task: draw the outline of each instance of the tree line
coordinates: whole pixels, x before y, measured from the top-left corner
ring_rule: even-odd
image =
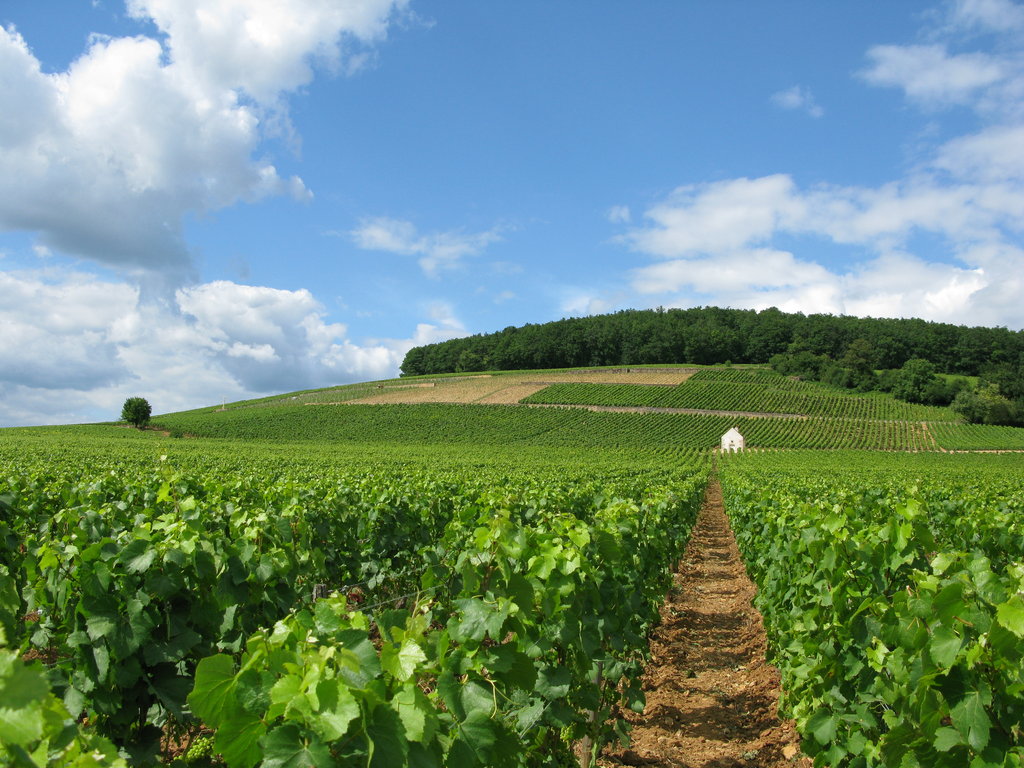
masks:
[[[404,376],[476,371],[657,364],[769,363],[776,355],[810,364],[817,371],[786,370],[785,361],[776,360],[778,370],[840,386],[864,389],[888,389],[920,402],[949,403],[962,394],[976,410],[964,414],[969,420],[1013,424],[1024,411],[1024,333],[1001,327],[972,327],[913,319],[887,319],[783,312],[773,307],[759,311],[702,307],[687,309],[624,310],[616,313],[532,324],[416,347],[408,352],[400,368]],[[916,363],[901,377],[868,377],[865,372],[900,370],[914,360],[926,361],[931,367]],[[982,377],[979,383],[945,381],[935,373]],[[981,412],[987,409],[1008,411],[998,416]]]

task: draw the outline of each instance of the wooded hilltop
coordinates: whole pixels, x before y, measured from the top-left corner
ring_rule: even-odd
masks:
[[[688,309],[623,310],[615,313],[532,324],[416,347],[408,352],[401,366],[402,376],[481,371],[662,364],[771,364],[777,371],[863,391],[882,389],[914,402],[952,403],[963,390],[962,402],[972,413],[962,411],[968,420],[993,423],[1018,423],[1024,414],[1024,332],[998,327],[972,327],[914,319],[886,319],[782,312],[774,307],[760,311],[703,307]],[[968,387],[967,381],[952,382],[936,377],[936,373],[981,377],[981,381]],[[876,373],[906,369],[903,383],[898,376]]]

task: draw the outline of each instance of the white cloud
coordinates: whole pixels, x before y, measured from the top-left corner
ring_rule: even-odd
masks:
[[[656,295],[667,289],[657,287],[659,279],[674,285],[675,296],[658,298],[655,303],[670,306],[688,306],[706,303],[710,296],[715,304],[759,310],[774,306],[786,312],[825,313],[881,317],[921,317],[937,321],[987,323],[993,317],[980,297],[991,285],[985,271],[932,263],[904,254],[882,256],[859,265],[851,272],[844,274],[832,272],[819,265],[788,258],[789,254],[774,254],[774,258],[764,258],[764,254],[754,253],[656,264],[634,272],[634,288],[642,293]],[[751,271],[756,275],[752,280],[743,276]],[[719,280],[715,275],[720,271],[725,273]]]
[[[350,233],[358,247],[368,250],[380,250],[403,255],[410,255],[422,252],[427,246],[426,240],[419,238],[416,228],[411,222],[392,219],[385,217],[378,217],[363,220],[358,228]]]
[[[919,258],[904,254],[888,254],[861,265],[853,272],[840,278],[843,301],[843,311],[849,314],[879,316],[914,316],[943,321],[962,322],[964,318],[976,314],[971,302],[972,295],[984,288],[988,281],[982,269],[965,269],[947,264],[929,263]]]
[[[347,339],[347,328],[342,323],[325,323],[323,306],[306,290],[291,291],[219,281],[177,291],[177,302],[195,345],[201,346],[216,364],[248,390],[266,392],[322,386],[359,377],[378,378],[396,369],[399,362],[392,349],[384,346],[359,347]]]
[[[321,63],[337,69],[352,51],[348,50],[354,43],[370,44],[385,38],[390,18],[407,4],[407,0],[355,0],[341,3],[328,0],[232,0],[128,0],[129,14],[141,20],[151,19],[167,37],[171,60],[184,71],[185,76],[214,90],[240,90],[262,104],[273,104],[282,92],[293,91],[313,80],[313,63]]]
[[[779,108],[802,111],[815,118],[821,118],[824,114],[824,110],[817,103],[812,93],[809,89],[799,85],[795,85],[789,88],[772,94],[771,101]]]
[[[944,141],[902,178],[875,186],[847,186],[823,183],[802,188],[787,174],[684,186],[646,210],[644,224],[628,229],[623,239],[634,250],[658,260],[631,273],[633,290],[662,302],[716,303],[759,308],[775,305],[782,309],[894,316],[921,316],[946,322],[1023,326],[1024,222],[1024,64],[1024,7],[1001,0],[964,0],[953,5],[928,45],[877,45],[866,52],[871,66],[860,75],[868,84],[901,87],[909,100],[931,109],[957,104],[974,111],[982,125],[975,133]],[[833,266],[815,258],[817,243],[845,245],[855,259]],[[997,35],[991,51],[950,52],[950,45],[970,43],[978,31]],[[809,96],[798,87],[775,94],[776,104],[805,109]],[[784,238],[786,251],[776,246]]]
[[[468,335],[463,323],[456,317],[453,307],[446,302],[438,301],[427,304],[426,313],[433,323],[418,323],[412,339],[404,340],[382,339],[377,342],[387,346],[394,351],[400,362],[411,347],[436,343]]]
[[[929,45],[881,45],[868,50],[869,67],[860,77],[872,85],[900,87],[911,102],[929,109],[958,105],[974,112],[981,126],[974,133],[945,140],[918,161],[904,177],[874,187],[822,183],[801,187],[787,173],[683,186],[648,207],[641,223],[628,227],[619,240],[653,261],[630,272],[630,287],[652,305],[685,306],[704,304],[879,316],[914,316],[950,322],[1024,327],[1024,219],[1024,6],[1004,0],[959,0],[929,33]],[[778,106],[805,110],[814,99],[798,85],[772,97]],[[981,32],[996,42],[983,51],[971,50]],[[819,256],[822,243],[828,246],[829,259]]]
[[[585,316],[606,313],[613,310],[617,305],[616,297],[609,298],[598,293],[580,290],[574,290],[567,293],[560,304],[560,311],[570,316]]]
[[[632,281],[635,289],[644,294],[677,291],[687,287],[703,294],[725,295],[738,285],[748,289],[759,289],[802,286],[818,283],[828,279],[828,271],[815,263],[797,260],[791,253],[769,249],[751,249],[717,254],[712,258],[680,259],[658,263],[636,270]]]
[[[0,354],[6,363],[0,369],[0,425],[34,424],[116,419],[125,396],[146,396],[158,413],[247,397],[394,376],[409,347],[465,334],[463,327],[447,304],[432,305],[424,311],[430,322],[420,323],[411,338],[355,342],[348,337],[345,325],[326,321],[323,306],[307,291],[288,291],[219,281],[178,290],[172,306],[140,302],[139,288],[70,271],[0,272]]]
[[[860,76],[870,84],[900,87],[910,101],[930,109],[958,105],[974,110],[982,126],[976,132],[940,143],[904,177],[873,187],[822,184],[801,188],[786,174],[682,187],[649,207],[642,226],[631,227],[622,238],[634,250],[662,260],[632,271],[632,288],[663,303],[718,303],[736,306],[883,316],[918,316],[936,320],[1024,327],[1024,248],[1021,244],[1024,228],[1024,88],[1024,7],[1001,0],[964,0],[954,3],[927,45],[880,45],[868,50],[869,68]],[[844,245],[854,259],[832,266],[815,258],[817,243]],[[998,43],[988,51],[951,52],[951,46],[969,45],[979,32],[995,34]],[[797,88],[775,94],[778,105],[803,109],[808,102],[803,91]],[[786,251],[775,245],[785,237]]]
[[[256,157],[266,133],[288,129],[285,97],[311,81],[315,64],[343,69],[347,58],[384,37],[390,21],[407,0],[368,0],[340,3],[323,0],[298,0],[287,4],[266,0],[128,0],[130,15],[155,22],[163,37],[92,37],[86,51],[63,72],[45,74],[24,38],[12,27],[0,31],[0,229],[37,232],[40,245],[123,270],[126,274],[160,276],[172,286],[193,276],[192,258],[181,232],[184,216],[287,193],[304,200],[310,194],[299,177],[284,178],[270,161]]]
[[[631,219],[631,212],[629,207],[624,205],[617,205],[611,207],[607,212],[606,216],[608,220],[613,223],[629,223]]]
[[[79,275],[65,277],[44,272],[25,280],[10,273],[0,272],[0,360],[0,381],[5,385],[20,384],[38,389],[88,389],[110,385],[126,378],[129,373],[118,357],[117,346],[108,337],[107,330],[127,307],[134,306],[138,292],[129,286],[105,283]]]
[[[839,243],[869,246],[882,251],[899,247],[916,229],[943,234],[955,240],[976,238],[992,233],[1005,216],[998,201],[986,201],[978,188],[969,185],[945,186],[930,178],[922,178],[870,188],[819,187],[805,195],[805,216],[790,229],[824,235]]]
[[[954,30],[959,29],[1007,32],[1024,29],[1024,8],[1010,0],[960,0],[954,4],[948,29]]]
[[[1022,286],[1023,252],[1016,244],[1023,228],[1018,215],[1024,208],[1024,185],[1009,182],[948,184],[936,176],[924,176],[875,188],[817,187],[801,191],[789,178],[741,179],[674,193],[645,214],[647,224],[627,232],[623,239],[635,250],[665,260],[633,270],[631,288],[643,295],[682,295],[676,300],[760,308],[773,305],[783,309],[894,316],[918,316],[937,320],[1024,325],[1024,308],[1005,285]],[[837,271],[813,260],[814,242],[805,239],[807,257],[770,247],[778,236],[822,239],[859,249],[863,260],[846,271]],[[917,233],[935,234],[946,247],[930,257],[904,252]],[[672,304],[672,297],[657,302]]]
[[[949,172],[960,179],[989,183],[1003,181],[1024,182],[1024,124],[992,126],[976,134],[952,140],[939,149],[934,165]]]
[[[401,255],[420,255],[418,262],[427,276],[436,277],[440,270],[455,268],[464,257],[476,255],[484,251],[488,245],[501,240],[501,227],[496,227],[484,232],[470,233],[459,231],[436,232],[421,235],[411,222],[384,217],[365,218],[357,228],[349,233],[356,245],[362,249],[383,251]]]
[[[983,53],[949,54],[943,44],[906,46],[882,45],[873,47],[866,53],[872,65],[861,74],[870,84],[901,87],[909,98],[929,106],[940,106],[971,103],[981,89],[994,85],[1006,77],[1007,72],[1002,62],[992,56]]]
[[[797,194],[793,180],[784,174],[754,179],[743,178],[707,184],[679,187],[664,201],[651,207],[644,215],[650,225],[629,230],[624,239],[633,249],[661,257],[670,258],[693,254],[737,249],[768,239],[782,223],[802,217],[804,204]]]

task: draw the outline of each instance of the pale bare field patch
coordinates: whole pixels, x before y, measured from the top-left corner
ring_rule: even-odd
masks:
[[[474,377],[454,378],[437,380],[434,385],[416,388],[386,387],[367,397],[349,401],[354,404],[417,403],[472,403],[507,387],[509,383],[501,377],[475,376]]]
[[[458,403],[513,404],[550,384],[565,383],[629,384],[655,386],[675,386],[684,382],[694,374],[697,369],[623,369],[543,372],[526,372],[500,375],[473,374],[462,377],[443,378],[428,382],[401,384],[388,384],[364,397],[346,401],[352,404],[431,403]]]
[[[476,402],[481,404],[517,404],[521,400],[545,388],[549,383],[520,383],[510,385],[498,391],[487,395]]]

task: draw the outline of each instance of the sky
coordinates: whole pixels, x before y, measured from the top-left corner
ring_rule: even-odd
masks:
[[[1024,4],[1005,0],[926,2],[678,0],[487,0],[91,0],[2,0],[0,12],[0,426],[115,420],[126,396],[145,396],[156,414],[280,392],[392,377],[411,346],[512,326],[630,308],[716,306],[931,320],[1024,329]]]

